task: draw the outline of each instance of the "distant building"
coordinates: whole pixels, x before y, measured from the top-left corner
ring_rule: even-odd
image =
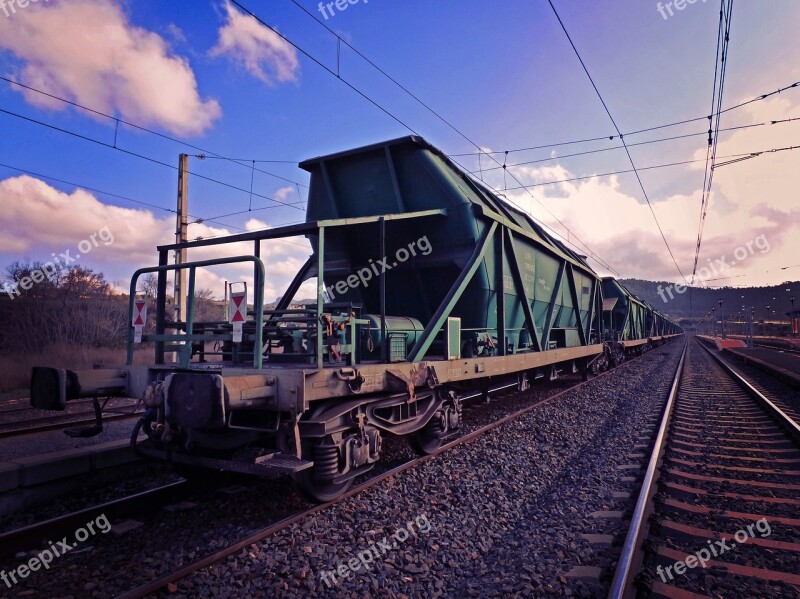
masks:
[[[786,313],[791,321],[791,330],[793,335],[797,335],[800,334],[800,309],[796,309]]]

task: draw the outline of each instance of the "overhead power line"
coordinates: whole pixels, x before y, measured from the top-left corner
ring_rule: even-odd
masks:
[[[352,90],[395,121],[416,135],[420,135],[417,131],[389,110],[341,76],[341,72],[337,62],[337,71],[333,70],[278,30],[267,23],[237,0],[231,0],[235,5],[262,25],[270,30],[324,70],[338,79]],[[480,151],[481,147],[417,96],[382,69],[365,55],[343,39],[314,15],[296,2],[295,3],[337,39],[338,49],[343,42],[347,47],[351,49],[403,91],[469,143]],[[604,261],[594,252],[560,219],[526,188],[528,194],[570,234],[576,241],[582,245],[585,251],[602,265],[613,272],[619,274]],[[543,223],[539,223],[545,228],[570,243],[569,236],[565,237]],[[525,187],[523,183],[513,175],[509,174],[519,185]],[[451,157],[450,158],[466,172],[469,171]],[[515,204],[519,209],[524,210],[521,206]],[[501,164],[490,156],[499,166]]]
[[[173,170],[179,170],[175,166],[150,157],[127,150],[117,145],[115,140],[115,144],[110,144],[69,130],[57,127],[53,125],[0,108],[0,113],[4,113],[27,121],[42,126],[47,127],[65,134],[73,136],[83,140],[98,144],[108,148],[117,150],[140,159],[146,160],[169,168]],[[147,131],[164,138],[181,143],[185,143],[165,135],[113,117],[92,109],[41,91],[23,85],[24,87],[75,106],[128,125]],[[300,209],[297,204],[288,204],[267,196],[260,194],[202,175],[190,172],[189,174],[220,184],[245,193],[272,201],[279,204]],[[587,252],[602,265],[613,272],[617,272],[604,261],[584,243],[559,219],[548,210],[538,199],[534,198],[546,210],[578,241],[582,244]],[[412,132],[418,135],[420,134],[401,120],[395,117],[389,111],[367,96],[353,85],[337,76],[339,79],[349,87],[378,107]],[[296,47],[307,56],[326,70],[333,74],[331,70],[312,56],[289,40],[284,38],[289,43]],[[278,32],[239,4],[234,0],[235,3],[265,26],[272,29],[277,34],[283,36]],[[206,153],[207,150],[187,143],[188,146]],[[541,225],[558,235],[560,235],[545,225]],[[205,219],[199,218],[194,223],[201,222]],[[223,159],[232,160],[227,158],[217,155],[218,158]],[[10,80],[7,80],[11,83],[17,83]],[[221,217],[211,217],[215,219]],[[253,211],[249,209],[247,212]],[[248,166],[244,163],[243,166]],[[245,211],[240,212],[245,214]]]
[[[351,44],[345,40],[325,23],[296,0],[291,1],[337,39],[338,48],[343,44],[350,49],[400,89],[462,138],[477,149],[482,150],[481,146],[474,141],[443,116],[397,80]],[[512,177],[547,213],[567,231],[567,236],[565,237],[543,223],[540,224],[557,236],[563,238],[569,243],[569,234],[582,246],[585,251],[604,267],[614,273],[619,274],[572,231],[569,227],[530,192],[521,181],[512,175]],[[238,2],[234,1],[234,3],[277,34],[282,35],[276,30],[249,11]],[[342,77],[338,64],[336,73],[313,58],[311,59],[351,87]],[[286,41],[309,57],[309,54],[288,39],[284,37]],[[470,172],[467,168],[457,162],[453,156],[447,155],[451,160],[465,171]],[[392,115],[385,108],[379,107],[385,112],[391,116],[398,122],[406,126],[402,121]],[[522,207],[512,201],[511,203],[524,211]],[[489,156],[501,168],[501,163]],[[488,186],[494,191],[499,193],[499,190]],[[407,127],[411,132],[416,133],[413,129]],[[377,104],[371,100],[373,104]]]
[[[172,214],[177,214],[176,210],[132,198],[93,187],[70,181],[64,179],[3,163],[0,163],[0,167],[6,168],[12,170],[42,179],[53,181],[92,192],[111,197],[124,201],[171,213]],[[231,214],[208,218],[199,217],[188,213],[189,218],[196,219],[188,224],[197,224],[205,222],[212,222],[221,226],[243,232],[248,230],[241,227],[222,222],[218,219],[240,213],[233,213]],[[306,245],[286,239],[285,242],[302,247],[307,247]],[[210,239],[224,237],[229,234],[222,234],[203,238],[204,239]],[[265,208],[256,208],[251,211],[263,210]]]
[[[715,59],[715,65],[714,80],[712,88],[712,104],[711,113],[716,115],[712,134],[712,116],[709,117],[708,143],[700,210],[700,214],[692,274],[692,282],[697,271],[705,223],[716,164],[716,158],[720,129],[722,101],[727,68],[732,16],[733,0],[721,0],[720,14],[717,41],[717,51]]]
[[[63,184],[111,197],[124,201],[148,207],[157,210],[168,212],[173,214],[177,214],[176,210],[157,205],[149,202],[139,200],[93,187],[85,185],[26,169],[3,163],[0,163],[0,167],[2,167],[32,176],[41,179],[53,181]],[[243,231],[244,229],[225,223],[220,222],[215,218],[209,219],[205,219],[189,214],[188,216],[196,220],[196,222],[214,222],[219,225]]]
[[[337,39],[337,43],[343,44],[351,50],[409,96],[457,134],[474,146],[480,147],[443,116],[397,80],[351,44],[344,39],[316,15],[311,12],[297,0],[290,1],[312,18],[332,35]]]
[[[787,146],[789,147],[778,148],[750,153],[742,157],[724,162],[718,162],[712,166],[714,170],[715,170],[721,167],[758,157],[770,153],[775,153],[784,151],[788,151],[796,149],[800,149],[800,146]],[[728,158],[728,156],[718,157],[719,158]]]
[[[216,156],[212,155],[201,155],[197,156],[205,159],[217,159],[237,162],[264,163],[293,164],[295,165],[302,161],[298,160],[272,160],[250,159]],[[285,179],[286,181],[298,184],[308,188],[307,185],[287,179]],[[245,163],[244,166],[248,166]],[[266,172],[264,171],[259,171],[260,172]]]
[[[615,175],[633,173],[633,168],[579,176],[563,179],[552,180],[544,182],[529,184],[528,187],[538,187],[566,183],[595,178],[611,176]],[[638,171],[652,170],[696,163],[705,161],[703,159],[695,159],[661,164],[642,167],[638,167]],[[519,190],[522,187],[508,187],[507,191]]]
[[[634,169],[625,169],[615,171],[593,174],[530,184],[526,187],[539,187],[595,178],[632,173]],[[717,157],[723,159],[733,159],[728,162],[716,164],[717,168],[723,166],[756,157],[769,153],[798,149],[798,146],[790,146],[792,147],[778,148],[748,153],[735,154]],[[652,170],[704,162],[705,158],[701,159],[697,159],[673,162],[648,166],[639,166],[638,171]],[[522,187],[509,187],[505,191],[512,191],[522,189]]]
[[[604,148],[569,154],[507,164],[506,167],[511,168],[553,161],[558,161],[568,158],[576,157],[624,149],[624,145],[619,145],[608,148]],[[738,131],[748,129],[770,125],[781,124],[796,121],[800,121],[800,117],[769,121],[720,129],[720,132]],[[707,135],[706,131],[700,132],[668,137],[628,144],[628,147],[633,147],[652,144],[659,143],[681,139]],[[485,173],[502,169],[502,166],[498,167],[483,167],[478,170],[469,171],[474,174],[478,172]]]
[[[161,138],[193,149],[203,153],[205,158],[213,158],[231,162],[247,168],[252,168],[246,163],[254,162],[250,159],[230,158],[185,141],[105,113],[83,105],[3,76],[0,76],[0,80],[8,82],[8,83],[39,94],[113,121]],[[257,171],[280,180],[307,188],[305,184],[262,169],[256,169]],[[255,162],[290,162],[297,163],[292,161],[277,161],[255,160]]]
[[[686,283],[686,278],[679,266],[671,249],[658,220],[635,164],[625,141],[624,136],[613,117],[607,105],[595,83],[563,22],[551,0],[547,0],[579,61],[593,88],[620,138],[642,192],[650,210],[659,232],[670,256],[676,268]]]
[[[762,101],[785,91],[795,88],[800,88],[800,81],[798,81],[731,106],[718,113],[714,113],[710,115],[690,118],[623,133],[623,138],[658,130],[706,120],[719,114],[724,114],[756,102]],[[483,149],[477,152],[450,154],[455,157],[461,157],[496,154],[510,154],[541,149],[545,149],[569,145],[588,143],[598,141],[613,141],[619,136],[615,134],[553,143],[514,149],[490,151]]]
[[[179,167],[162,161],[121,147],[115,144],[110,144],[106,142],[53,125],[24,115],[0,108],[1,113],[47,128],[102,146],[109,149],[115,150],[134,157],[143,160],[177,171]],[[250,190],[194,172],[190,172],[191,175],[228,188],[262,198],[280,205],[297,209],[302,210],[301,204],[290,204]]]

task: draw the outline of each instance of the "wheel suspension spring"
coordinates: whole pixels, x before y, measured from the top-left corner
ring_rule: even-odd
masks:
[[[339,454],[338,447],[334,445],[318,445],[314,451],[314,472],[316,478],[325,479],[333,479],[339,474]]]

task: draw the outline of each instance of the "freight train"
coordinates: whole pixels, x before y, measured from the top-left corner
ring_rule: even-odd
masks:
[[[446,155],[419,137],[411,136],[305,161],[299,165],[311,174],[305,223],[159,247],[159,266],[137,270],[130,283],[131,322],[126,365],[79,372],[40,366],[32,371],[31,402],[37,408],[61,410],[74,398],[122,396],[141,398],[146,412],[132,432],[132,443],[139,454],[180,465],[266,476],[289,474],[305,494],[318,501],[334,500],[380,459],[383,439],[388,435],[404,436],[420,454],[433,452],[462,426],[462,401],[512,386],[525,391],[536,379],[553,379],[564,373],[594,374],[682,333],[682,329],[612,279],[599,277],[582,257],[548,234],[537,222],[457,167]],[[228,321],[195,322],[194,291],[197,270],[243,264],[253,265],[252,294],[232,286]],[[275,306],[265,306],[264,283],[271,270],[267,243],[305,235],[313,251]],[[189,271],[185,322],[168,321],[167,276]],[[223,257],[244,246],[244,255],[176,264],[168,262],[173,251],[212,248]],[[140,279],[153,272],[158,279],[154,324],[147,321],[145,302],[136,296]],[[139,343],[153,344],[153,363],[134,366],[132,353]],[[291,302],[306,281],[314,281],[315,300],[299,305]]]

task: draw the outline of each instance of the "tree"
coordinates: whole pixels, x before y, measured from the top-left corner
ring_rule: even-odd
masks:
[[[112,290],[111,286],[105,279],[103,273],[96,273],[90,269],[79,266],[73,266],[64,270],[62,274],[59,286],[60,296],[67,298],[99,298],[106,297],[112,294]]]
[[[44,263],[40,261],[33,262],[27,260],[16,261],[6,267],[5,285],[6,292],[15,297],[54,297],[59,286],[63,271],[63,267],[59,268],[52,263]]]
[[[200,289],[195,292],[194,300],[195,304],[194,311],[194,318],[195,322],[202,321],[218,321],[225,320],[224,308],[213,300],[213,291],[209,289]]]
[[[15,301],[4,302],[4,326],[0,334],[0,349],[7,351],[40,351],[49,346],[62,343],[70,347],[85,346],[116,346],[125,339],[128,325],[127,303],[124,297],[114,294],[113,289],[101,273],[96,273],[90,269],[78,266],[53,270],[51,263],[23,262],[17,261],[6,268],[6,277],[12,285],[19,285],[20,294],[10,293]]]
[[[158,276],[154,273],[148,273],[141,281],[140,285],[139,285],[146,299],[151,302],[154,301],[157,296],[158,286]]]

